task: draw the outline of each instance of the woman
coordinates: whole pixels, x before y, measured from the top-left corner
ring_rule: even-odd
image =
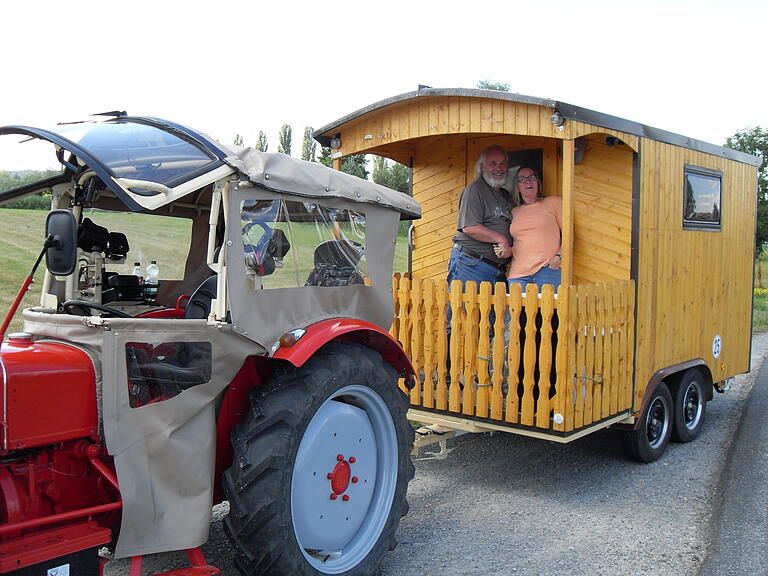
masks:
[[[561,282],[561,262],[562,199],[556,196],[544,197],[541,191],[541,182],[533,167],[521,167],[512,181],[516,184],[519,197],[519,205],[512,210],[512,220],[510,226],[510,233],[514,241],[512,248],[512,258],[508,273],[508,286],[516,283],[521,284],[524,292],[528,283],[535,283],[541,291],[543,284],[551,284],[557,289]]]

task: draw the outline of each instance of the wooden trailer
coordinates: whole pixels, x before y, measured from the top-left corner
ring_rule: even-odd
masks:
[[[723,391],[734,375],[749,371],[756,208],[756,174],[759,158],[565,103],[502,92],[466,89],[424,89],[383,100],[320,128],[314,135],[323,146],[330,146],[337,168],[344,156],[363,153],[384,156],[411,168],[413,196],[423,208],[423,218],[412,225],[408,274],[392,279],[396,311],[391,330],[411,357],[419,378],[410,392],[412,419],[446,429],[471,431],[500,430],[566,442],[611,425],[625,427],[628,453],[642,462],[658,459],[670,438],[686,442],[698,436],[713,389]],[[460,193],[472,180],[478,153],[493,143],[507,149],[511,166],[524,162],[539,166],[545,194],[563,197],[563,285],[558,289],[507,289],[505,285],[446,285],[447,262],[456,228]],[[450,339],[446,333],[446,308],[452,308]],[[497,336],[509,330],[508,345]]]

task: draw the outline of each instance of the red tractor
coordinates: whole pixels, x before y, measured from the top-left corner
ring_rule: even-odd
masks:
[[[199,547],[207,541],[212,505],[227,499],[231,508],[223,525],[237,552],[235,563],[242,574],[373,574],[385,552],[395,546],[394,533],[407,508],[406,489],[414,469],[408,457],[414,434],[406,419],[407,400],[402,388],[409,386],[414,372],[400,345],[386,332],[392,320],[391,269],[400,219],[418,218],[421,210],[411,197],[316,164],[245,148],[223,146],[200,133],[166,121],[117,115],[103,122],[62,125],[52,129],[12,126],[0,128],[0,137],[26,152],[31,142],[47,151],[60,169],[0,193],[0,204],[45,190],[53,196],[41,252],[2,326],[3,336],[39,264],[46,259],[40,304],[23,310],[23,331],[6,335],[0,353],[2,396],[2,444],[0,448],[0,574],[96,576],[105,572],[99,551],[106,546],[115,558],[131,557],[131,575],[140,573],[142,555],[187,549],[191,567],[167,573],[187,576],[220,573],[206,562]]]

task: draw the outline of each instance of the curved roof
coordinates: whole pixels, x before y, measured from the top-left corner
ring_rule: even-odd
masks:
[[[604,128],[611,129],[662,142],[707,153],[757,166],[763,162],[760,158],[741,152],[680,135],[614,116],[562,102],[503,91],[457,88],[427,88],[405,93],[382,100],[351,113],[315,131],[312,136],[324,146],[329,146],[332,138],[340,127],[370,112],[403,102],[430,97],[452,96],[504,100],[553,108],[567,120],[573,120]]]

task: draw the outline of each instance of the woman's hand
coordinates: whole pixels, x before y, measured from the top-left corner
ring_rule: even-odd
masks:
[[[558,253],[553,256],[549,261],[547,265],[550,269],[555,270],[557,270],[561,268],[562,262],[562,258],[560,254]]]

